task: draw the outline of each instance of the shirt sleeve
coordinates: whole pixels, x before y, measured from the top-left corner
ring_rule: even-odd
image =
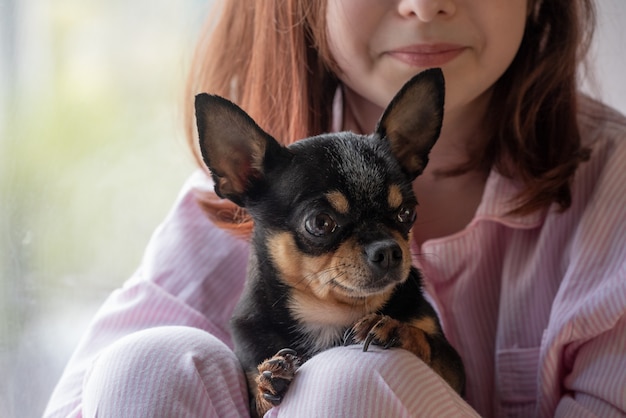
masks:
[[[228,329],[228,321],[243,288],[248,254],[248,243],[212,225],[196,201],[195,192],[212,186],[209,178],[203,172],[196,172],[186,183],[173,208],[151,237],[139,268],[122,287],[113,291],[97,312],[68,363],[52,395],[44,416],[80,416],[83,378],[93,362],[102,351],[122,337],[147,328],[170,325],[179,325],[193,327],[207,331],[232,347],[232,343]]]
[[[584,212],[577,223],[567,258],[563,260],[567,271],[553,304],[548,328],[544,336],[543,367],[540,374],[540,416],[573,417],[626,417],[626,184],[624,180],[623,162],[626,157],[626,123],[621,119],[616,122],[609,121],[599,125],[593,136],[598,139],[592,149],[592,159],[579,170],[581,174],[574,185],[574,198],[584,202]]]

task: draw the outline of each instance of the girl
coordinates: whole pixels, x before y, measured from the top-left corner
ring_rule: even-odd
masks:
[[[304,364],[280,407],[270,410],[269,417],[510,416],[625,416],[626,407],[626,191],[622,168],[626,153],[626,122],[621,116],[577,93],[577,68],[589,45],[595,14],[590,0],[288,0],[277,2],[221,2],[217,23],[209,24],[195,55],[188,86],[188,137],[200,166],[191,107],[195,93],[206,91],[234,99],[268,132],[286,143],[331,129],[369,133],[391,97],[409,77],[428,67],[443,67],[447,85],[444,126],[425,173],[413,184],[420,203],[413,235],[415,262],[424,274],[427,290],[439,311],[447,337],[463,357],[468,378],[466,399],[461,399],[421,361],[400,349],[362,353],[358,347],[331,348]],[[214,195],[207,173],[200,170],[186,184],[173,210],[154,234],[139,270],[121,289],[115,290],[99,311],[69,363],[49,403],[45,416],[220,416],[247,416],[246,381],[232,351],[227,322],[243,286],[251,225],[245,214]]]

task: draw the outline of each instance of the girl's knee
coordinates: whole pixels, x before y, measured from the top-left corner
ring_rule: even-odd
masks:
[[[221,411],[239,411],[245,415],[247,400],[245,380],[236,356],[224,343],[204,331],[188,327],[158,327],[137,332],[122,338],[102,352],[85,378],[83,399],[85,416],[90,416],[97,411],[99,416],[219,416]]]
[[[301,417],[314,416],[340,417],[345,416],[374,417],[384,417],[393,416],[400,417],[417,416],[416,412],[421,408],[419,392],[423,390],[422,386],[432,378],[437,382],[442,381],[428,366],[412,354],[403,350],[384,350],[372,347],[369,352],[363,352],[361,345],[331,349],[317,355],[305,363],[300,369],[281,406],[272,416],[297,416]]]

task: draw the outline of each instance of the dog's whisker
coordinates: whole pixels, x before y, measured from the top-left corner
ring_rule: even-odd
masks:
[[[322,274],[322,273],[327,274],[333,272],[337,268],[332,266],[325,269],[321,270],[317,272],[312,272],[303,276],[294,284],[299,285],[309,283]],[[272,307],[276,307],[280,302],[287,298],[286,294],[280,296],[280,298],[276,299],[272,305]],[[321,289],[329,283],[323,283]],[[346,274],[345,272],[340,274]],[[307,284],[305,287],[309,287]]]
[[[411,251],[411,255],[413,259],[424,259],[431,258],[440,259],[440,256],[434,253],[423,252],[419,251]]]

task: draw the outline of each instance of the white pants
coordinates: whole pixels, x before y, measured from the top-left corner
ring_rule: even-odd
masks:
[[[244,374],[234,353],[218,339],[203,331],[187,327],[159,327],[141,331],[121,339],[101,354],[85,378],[83,400],[83,417],[90,417],[244,417],[248,416],[248,404]],[[422,361],[404,350],[381,350],[374,348],[364,354],[360,346],[333,348],[314,357],[301,367],[281,406],[270,411],[265,417],[370,417],[459,416],[460,411],[474,417],[470,408],[436,375]],[[440,396],[459,398],[455,410],[438,410]]]

